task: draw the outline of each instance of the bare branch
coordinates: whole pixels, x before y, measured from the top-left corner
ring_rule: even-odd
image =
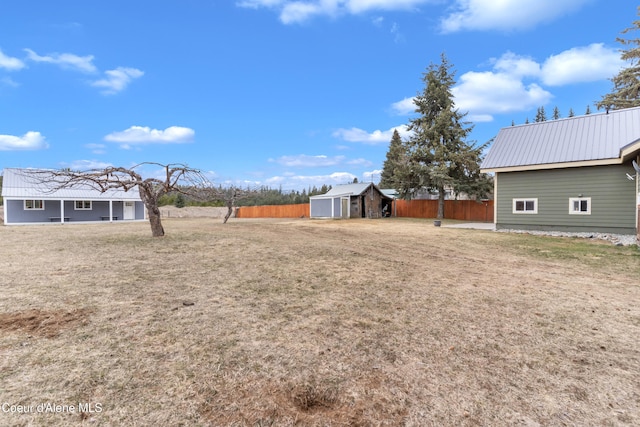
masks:
[[[111,190],[129,191],[135,188],[139,191],[140,197],[146,208],[154,237],[164,235],[164,230],[161,223],[158,202],[159,197],[169,192],[174,191],[189,195],[198,193],[198,188],[210,186],[209,182],[199,170],[191,168],[184,164],[164,164],[149,162],[144,162],[129,168],[121,167],[110,167],[85,171],[74,171],[69,169],[55,170],[36,170],[25,172],[29,180],[41,187],[45,186],[51,194],[62,189],[73,188],[92,189],[104,193]],[[135,170],[144,166],[155,166],[164,169],[164,179],[152,177],[145,179]]]

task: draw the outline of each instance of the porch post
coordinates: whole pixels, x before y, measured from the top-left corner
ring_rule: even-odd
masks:
[[[64,199],[61,199],[60,202],[60,214],[61,224],[64,224],[65,211],[64,208]]]
[[[113,203],[112,205],[113,200],[109,199],[109,221],[112,222],[113,222]]]

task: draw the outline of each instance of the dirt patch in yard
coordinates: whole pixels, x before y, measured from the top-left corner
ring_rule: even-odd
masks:
[[[105,425],[327,426],[640,425],[640,252],[635,247],[618,247],[595,241],[434,227],[432,221],[404,219],[330,221],[300,220],[232,220],[224,226],[217,218],[164,219],[166,237],[152,239],[147,223],[0,227],[0,258],[3,262],[3,297],[0,301],[0,388],[3,401],[16,404],[99,402],[103,411],[91,414],[0,413],[1,425],[66,425],[83,420]],[[56,334],[37,334],[49,320],[64,327]]]
[[[89,311],[84,309],[69,311],[63,310],[49,311],[45,311],[37,309],[33,309],[11,313],[0,313],[0,331],[10,332],[15,331],[19,331],[39,336],[50,338],[57,336],[64,330],[80,324],[86,324],[88,320]]]

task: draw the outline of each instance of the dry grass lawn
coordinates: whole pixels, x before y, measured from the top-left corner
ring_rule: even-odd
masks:
[[[640,425],[640,252],[634,247],[615,247],[607,243],[434,227],[430,221],[402,219],[331,221],[233,221],[223,226],[218,219],[165,219],[166,238],[153,239],[147,223],[12,227],[0,227],[1,291],[0,314],[0,426],[76,425],[329,426],[599,426]]]

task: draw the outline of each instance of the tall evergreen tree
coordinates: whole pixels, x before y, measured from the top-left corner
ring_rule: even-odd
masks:
[[[630,65],[623,69],[615,76],[611,80],[614,86],[612,92],[604,96],[596,105],[598,109],[604,108],[614,110],[633,107],[640,106],[640,39],[626,39],[618,36],[615,40],[627,48],[621,50],[622,53],[621,58]],[[640,20],[636,20],[632,22],[632,26],[622,31],[622,34],[626,34],[632,31],[640,30]],[[638,14],[640,17],[640,7],[638,7]]]
[[[421,189],[436,190],[439,198],[437,218],[444,218],[444,203],[446,190],[450,189],[456,192],[474,192],[481,176],[479,167],[482,151],[486,145],[475,147],[465,141],[473,127],[464,120],[466,113],[461,113],[455,107],[451,90],[455,82],[452,67],[443,53],[439,65],[431,63],[423,75],[424,89],[413,99],[416,107],[417,118],[410,120],[409,127],[411,134],[405,145],[407,150],[407,166],[399,169],[399,192],[403,198],[409,198]]]
[[[569,109],[568,117],[570,117],[570,118],[575,116],[575,114],[572,108]]]
[[[591,110],[589,105],[587,105],[585,113],[585,115],[589,115],[591,114]]]
[[[553,111],[553,115],[552,116],[553,120],[557,120],[561,118],[561,115],[558,107],[556,106],[555,106]]]
[[[535,122],[543,122],[547,120],[546,113],[544,107],[545,106],[542,106],[538,108],[535,120]]]
[[[384,162],[379,184],[380,188],[390,188],[397,189],[398,186],[395,179],[395,170],[401,167],[404,156],[404,151],[405,151],[402,140],[398,131],[394,130],[386,156],[386,160]]]

